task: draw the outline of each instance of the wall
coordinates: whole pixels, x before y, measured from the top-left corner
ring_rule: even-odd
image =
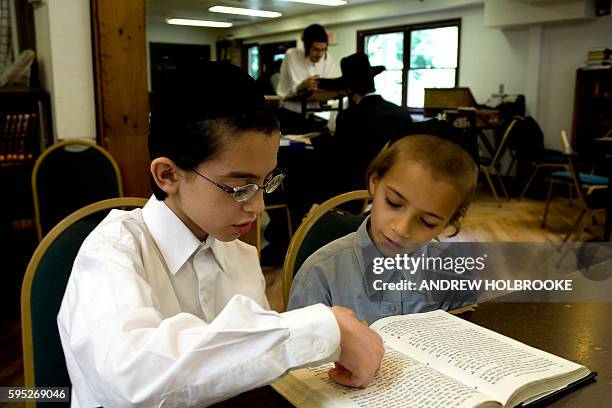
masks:
[[[200,27],[196,27],[172,25],[164,23],[147,23],[147,42],[157,42],[170,43],[211,45],[211,58],[216,59],[216,50],[215,45],[217,37],[224,34],[224,30],[213,29]]]
[[[50,93],[55,139],[86,138],[96,140],[96,127],[94,93],[93,67],[91,41],[89,0],[54,0],[43,4],[34,11],[38,59],[40,66],[42,86]]]
[[[582,64],[586,58],[587,50],[591,48],[604,47],[612,48],[612,16],[604,16],[588,22],[579,22],[546,26],[543,31],[542,46],[542,57],[540,89],[541,109],[539,119],[548,142],[556,148],[561,149],[560,131],[565,128],[570,134],[572,127],[572,120],[576,71]]]
[[[164,23],[147,23],[147,73],[150,73],[150,54],[149,43],[154,42],[169,43],[186,44],[209,45],[211,50],[211,59],[216,61],[216,42],[218,37],[222,36],[226,32],[223,30],[198,27],[171,25]],[[151,90],[150,75],[147,75],[148,79],[148,88]]]

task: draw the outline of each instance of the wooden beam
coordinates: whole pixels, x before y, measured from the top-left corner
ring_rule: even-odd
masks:
[[[107,149],[117,161],[122,173],[125,195],[147,197],[151,194],[149,183],[149,160],[147,150],[149,103],[147,80],[146,45],[146,0],[91,0],[91,5],[97,117],[98,143]]]

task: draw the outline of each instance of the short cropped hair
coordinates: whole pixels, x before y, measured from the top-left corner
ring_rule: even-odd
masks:
[[[307,57],[314,42],[328,43],[328,35],[324,27],[318,24],[312,24],[305,29],[302,37],[304,44],[305,52],[305,56]]]
[[[185,127],[185,135],[172,135],[175,137],[183,139],[183,143],[164,150],[163,146],[156,149],[155,154],[151,153],[151,160],[157,157],[166,157],[172,160],[179,168],[187,170],[194,169],[203,162],[214,159],[222,153],[223,147],[229,140],[238,138],[249,131],[257,131],[271,136],[279,131],[279,123],[275,115],[269,109],[255,109],[255,110],[236,115],[205,120],[192,123]],[[152,139],[159,135],[155,125],[167,129],[171,124],[162,125],[156,122],[152,122],[149,140],[149,145],[159,145]],[[160,189],[151,176],[151,187],[156,198],[161,201],[167,197],[167,193]]]
[[[269,107],[255,80],[240,68],[229,63],[215,62],[191,63],[178,68],[175,76],[153,95],[148,147],[151,160],[160,157],[168,157],[180,168],[187,170],[195,169],[200,163],[219,157],[227,139],[240,137],[249,131],[256,131],[271,135],[278,133],[279,125],[278,120]],[[157,185],[151,176],[151,186],[157,199],[163,200],[168,196]]]
[[[416,134],[403,137],[397,140],[378,154],[369,165],[366,175],[367,186],[372,175],[376,174],[380,179],[399,161],[414,161],[431,173],[434,179],[447,182],[454,186],[460,191],[462,198],[460,205],[449,221],[455,230],[450,236],[454,236],[459,233],[462,219],[465,215],[475,193],[479,169],[474,160],[466,150],[457,143],[439,136],[420,134]]]

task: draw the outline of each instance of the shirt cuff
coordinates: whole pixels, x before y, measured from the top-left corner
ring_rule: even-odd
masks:
[[[339,356],[340,332],[335,316],[330,308],[321,304],[313,305],[283,313],[281,315],[285,325],[289,328],[290,336],[290,352],[294,359],[294,367],[334,360]]]

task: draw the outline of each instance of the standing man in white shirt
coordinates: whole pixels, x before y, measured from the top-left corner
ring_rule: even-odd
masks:
[[[335,381],[346,386],[365,387],[372,379],[384,354],[380,337],[356,319],[350,309],[317,305],[281,314],[269,310],[264,281],[255,248],[236,239],[250,229],[257,215],[264,210],[263,193],[272,193],[285,176],[275,169],[280,136],[278,124],[252,78],[237,67],[221,63],[190,66],[172,87],[159,93],[151,117],[149,143],[153,196],[143,208],[130,211],[113,210],[85,240],[75,260],[58,317],[58,327],[72,386],[71,407],[144,407],[175,406],[188,407],[209,405],[271,382],[292,368],[328,361],[337,361],[328,374]]]
[[[339,76],[337,67],[331,55],[327,52],[328,46],[328,34],[320,24],[312,24],[305,29],[302,36],[304,48],[292,48],[286,51],[280,71],[280,78],[276,90],[278,95],[284,99],[290,98],[304,92],[318,90],[318,78],[333,78]],[[280,106],[297,113],[301,113],[301,103],[293,101],[282,101]]]

